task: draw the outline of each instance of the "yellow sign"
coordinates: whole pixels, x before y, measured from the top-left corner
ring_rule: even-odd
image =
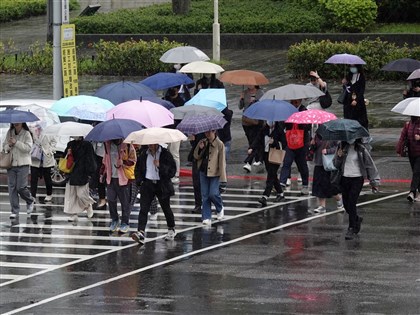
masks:
[[[61,45],[62,65],[63,87],[63,91],[64,97],[79,95],[78,83],[77,64],[76,52],[75,35],[75,24],[63,24],[61,27]]]

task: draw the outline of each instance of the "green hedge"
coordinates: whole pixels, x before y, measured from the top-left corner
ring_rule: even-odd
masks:
[[[332,42],[328,40],[319,41],[309,40],[290,46],[287,57],[288,59],[288,69],[294,77],[303,79],[307,77],[310,70],[317,70],[322,77],[329,79],[342,79],[345,66],[341,65],[325,64],[326,60],[333,55],[344,53],[359,55],[366,63],[364,67],[367,77],[374,80],[399,80],[407,77],[407,73],[389,72],[379,70],[386,64],[391,61],[402,58],[411,58],[420,60],[420,46],[416,46],[412,48],[406,46],[400,47],[392,43],[378,39],[372,40],[366,39],[357,43],[343,42]]]

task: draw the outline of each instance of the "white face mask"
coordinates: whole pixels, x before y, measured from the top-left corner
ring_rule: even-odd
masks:
[[[358,73],[358,71],[357,67],[350,67],[350,72],[354,74]]]

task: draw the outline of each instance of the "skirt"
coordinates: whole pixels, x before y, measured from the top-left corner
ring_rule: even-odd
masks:
[[[89,184],[81,186],[69,185],[71,184],[67,183],[65,188],[64,207],[64,213],[72,214],[76,214],[80,213],[84,211],[91,205],[95,203],[94,199],[90,197],[89,190]]]
[[[317,197],[320,198],[329,198],[341,192],[336,188],[336,187],[331,184],[330,178],[331,172],[325,171],[323,166],[317,166],[317,164],[314,168],[314,172],[312,190],[312,195]]]

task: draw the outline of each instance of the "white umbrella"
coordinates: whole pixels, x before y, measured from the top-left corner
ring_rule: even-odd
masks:
[[[151,128],[144,129],[130,133],[124,141],[126,143],[136,144],[141,145],[155,144],[164,143],[170,143],[187,140],[187,137],[180,131],[176,129],[163,128],[159,127],[149,127]]]
[[[391,111],[405,115],[412,116],[420,117],[420,97],[413,97],[405,99],[392,108]]]
[[[307,85],[291,84],[287,84],[287,85],[277,88],[269,90],[261,97],[261,100],[265,99],[286,100],[292,100],[310,98],[317,97],[325,95],[322,91],[315,87]]]
[[[30,105],[34,104],[48,109],[56,102],[56,100],[50,99],[7,99],[9,100],[4,100],[0,101],[0,107],[14,107]]]
[[[46,135],[65,136],[86,136],[93,128],[94,127],[88,124],[87,124],[69,121],[49,126],[44,130],[44,134]]]
[[[167,51],[160,57],[160,61],[167,63],[182,64],[189,63],[195,61],[205,61],[210,59],[206,54],[199,49],[195,47],[191,46],[182,46],[176,47],[171,49]]]
[[[420,68],[415,70],[414,70],[407,79],[407,80],[411,80],[418,79],[420,78]]]
[[[183,73],[195,73],[214,74],[220,73],[224,71],[225,71],[222,67],[214,63],[206,61],[195,61],[189,63],[182,67],[179,71]]]

